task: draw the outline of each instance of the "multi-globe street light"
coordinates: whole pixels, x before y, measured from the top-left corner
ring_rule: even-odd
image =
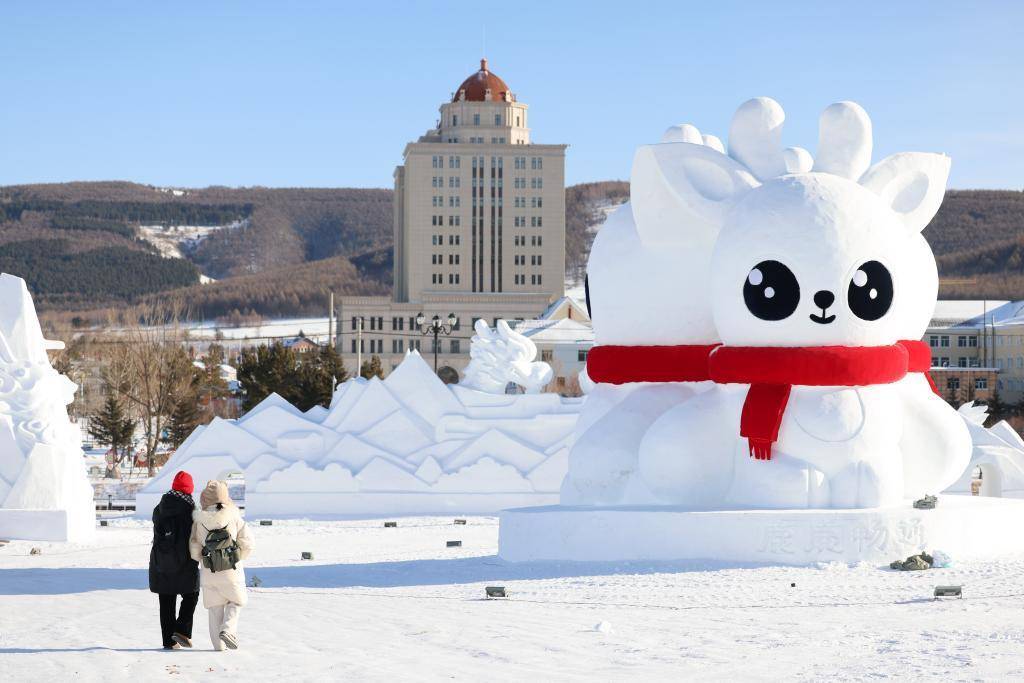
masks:
[[[420,312],[416,317],[416,323],[423,335],[433,335],[434,369],[436,374],[438,370],[438,351],[439,343],[438,339],[440,334],[451,335],[458,323],[458,317],[453,313],[449,313],[447,320],[448,325],[444,325],[438,315],[434,315],[428,325],[424,313]]]

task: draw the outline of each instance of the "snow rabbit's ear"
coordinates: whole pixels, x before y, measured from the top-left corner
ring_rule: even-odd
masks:
[[[709,145],[692,142],[668,142],[640,147],[635,154],[631,177],[630,200],[637,233],[644,244],[666,244],[687,241],[713,242],[726,212],[734,200],[759,184],[750,172],[716,148],[717,137]]]
[[[860,180],[861,185],[877,194],[900,218],[909,229],[920,231],[926,227],[938,210],[943,198],[951,164],[950,158],[942,154],[909,152],[893,154],[867,170]]]

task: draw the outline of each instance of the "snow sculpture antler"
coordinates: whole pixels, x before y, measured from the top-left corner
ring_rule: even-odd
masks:
[[[536,345],[529,339],[511,329],[504,320],[498,320],[493,331],[483,319],[477,321],[474,327],[476,333],[472,339],[470,352],[471,360],[465,371],[465,377],[460,385],[485,392],[503,394],[508,383],[513,382],[524,387],[528,393],[537,393],[552,380],[553,373],[551,367],[545,362],[532,362],[537,353]]]

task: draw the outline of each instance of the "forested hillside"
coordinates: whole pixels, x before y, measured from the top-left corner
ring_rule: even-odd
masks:
[[[323,312],[327,294],[386,294],[392,279],[392,192],[382,189],[227,188],[173,189],[119,182],[0,186],[0,269],[27,278],[41,310],[83,322],[100,320],[115,310],[123,313],[155,296],[181,296],[197,318],[308,315]],[[1024,298],[1024,192],[950,190],[938,215],[925,233],[937,256],[941,275],[952,283],[943,286],[942,297]],[[610,209],[628,199],[628,182],[605,181],[566,188],[566,269],[571,278],[581,277],[593,238]],[[200,237],[181,244],[181,258],[163,258],[139,226],[162,226],[175,234],[168,226],[205,226]],[[201,274],[219,281],[212,284],[199,284]]]

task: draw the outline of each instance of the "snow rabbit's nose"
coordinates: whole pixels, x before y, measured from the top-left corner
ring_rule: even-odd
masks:
[[[826,309],[834,303],[835,298],[832,292],[825,290],[820,290],[814,294],[813,299],[815,305],[822,309]]]

